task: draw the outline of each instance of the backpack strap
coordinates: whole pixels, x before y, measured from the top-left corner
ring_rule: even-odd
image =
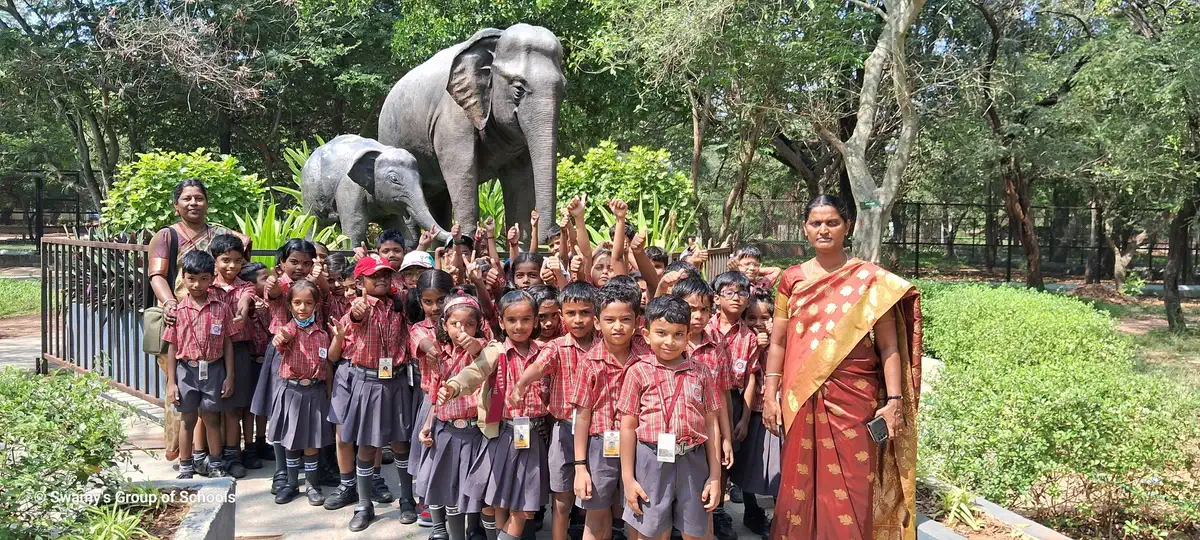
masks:
[[[167,227],[170,237],[168,264],[167,280],[170,288],[174,291],[176,287],[176,281],[178,270],[179,244],[178,234],[173,225]]]

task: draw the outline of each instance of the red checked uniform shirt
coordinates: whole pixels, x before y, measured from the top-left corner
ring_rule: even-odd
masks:
[[[560,420],[573,420],[573,408],[570,402],[578,376],[577,366],[590,349],[584,349],[570,333],[548,342],[534,363],[542,368],[544,375],[550,377],[550,381],[548,408],[551,415]],[[592,347],[603,346],[601,338],[593,338]]]
[[[643,342],[633,341],[626,365],[620,364],[604,345],[593,347],[580,363],[578,370],[580,374],[571,402],[574,406],[592,410],[592,417],[588,435],[599,435],[608,430],[619,430],[621,418],[616,409],[622,387],[625,369],[643,356],[651,354],[649,348]]]
[[[232,327],[232,312],[227,303],[220,301],[210,293],[200,305],[190,295],[177,302],[175,310],[176,323],[166,327],[162,337],[163,341],[174,344],[176,348],[176,358],[190,360],[218,360],[224,357],[223,342]]]
[[[349,357],[355,365],[368,369],[377,369],[381,358],[389,357],[393,359],[393,366],[400,366],[407,362],[407,334],[402,313],[393,310],[391,298],[378,298],[367,296],[368,309],[361,322],[353,322],[350,312],[343,316],[343,323],[347,330],[347,339],[353,342],[353,351],[351,355],[343,354],[343,358]]]
[[[716,386],[716,391],[725,392],[733,388],[735,384],[730,357],[723,343],[704,332],[700,345],[689,341],[687,348],[687,356],[694,359],[697,363],[708,370]]]
[[[444,360],[438,368],[436,377],[432,386],[436,389],[441,387],[442,381],[450,379],[477,358],[464,350],[460,349],[452,344],[440,344]],[[459,419],[474,419],[478,417],[477,402],[477,395],[473,392],[448,401],[442,405],[433,405],[432,412],[439,420],[448,421]],[[486,344],[486,340],[480,339],[481,347]]]
[[[328,375],[328,351],[331,341],[331,335],[325,328],[315,322],[306,328],[300,328],[294,319],[280,329],[292,331],[294,338],[279,347],[281,358],[278,376],[282,379],[312,379],[325,380]]]
[[[331,294],[327,295],[323,302],[323,315],[328,321],[341,320],[350,310],[351,299],[342,294]]]
[[[542,347],[533,341],[529,341],[529,348],[527,353],[522,355],[510,339],[506,339],[504,345],[504,354],[499,358],[496,373],[496,384],[492,386],[494,392],[500,392],[501,399],[504,404],[503,418],[509,420],[521,416],[533,418],[545,416],[548,412],[546,405],[542,398],[541,381],[534,382],[528,389],[522,404],[515,408],[510,409],[505,398],[509,390],[516,385],[524,371],[537,357]]]
[[[616,409],[622,414],[638,416],[639,422],[636,434],[639,441],[657,445],[659,433],[674,433],[678,443],[690,446],[702,445],[707,439],[705,415],[721,409],[721,398],[709,372],[692,359],[685,357],[682,363],[674,368],[665,367],[653,355],[641,358],[626,369]]]
[[[267,298],[271,320],[268,331],[272,334],[276,333],[278,329],[289,322],[292,318],[288,304],[288,293],[293,282],[290,276],[284,275],[279,280],[282,292],[277,298]]]
[[[427,340],[432,341],[435,347],[440,347],[436,339],[436,333],[431,319],[427,318],[410,327],[409,338],[408,338],[410,358],[415,359],[421,378],[421,386],[427,396],[435,396],[439,387],[435,386],[437,366],[420,347],[421,342]]]
[[[740,389],[745,389],[747,376],[755,370],[760,351],[757,340],[757,333],[743,321],[739,320],[725,332],[720,331],[719,316],[714,316],[705,331],[715,343],[723,343],[731,361],[730,369],[734,387]]]
[[[221,291],[223,294],[223,299],[229,306],[235,319],[237,315],[239,302],[247,295],[254,295],[254,283],[246,281],[236,278],[232,284],[228,285],[214,285],[214,289]],[[247,320],[242,322],[241,327],[234,333],[230,336],[232,341],[237,342],[251,341],[253,336],[253,320]],[[250,313],[253,315],[253,305]]]
[[[269,330],[271,323],[271,313],[258,314],[257,310],[252,310],[251,319],[246,324],[252,327],[251,341],[252,345],[252,356],[265,356],[267,346],[272,337]]]

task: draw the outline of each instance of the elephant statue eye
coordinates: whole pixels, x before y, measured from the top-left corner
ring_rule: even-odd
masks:
[[[519,84],[515,84],[513,88],[513,92],[514,100],[518,102],[525,96],[527,91],[523,86]]]

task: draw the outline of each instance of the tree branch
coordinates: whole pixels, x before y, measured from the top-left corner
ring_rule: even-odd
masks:
[[[1068,12],[1063,12],[1047,9],[1038,9],[1035,13],[1042,13],[1064,17],[1071,18],[1076,21],[1087,35],[1089,39],[1094,38],[1093,32],[1089,25],[1079,16]]]
[[[886,19],[887,15],[884,10],[876,6],[867,3],[861,0],[851,0],[852,3],[861,7],[876,14],[881,18]]]

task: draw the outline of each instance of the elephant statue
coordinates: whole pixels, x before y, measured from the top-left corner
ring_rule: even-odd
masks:
[[[414,240],[416,233],[404,219],[409,216],[421,229],[432,230],[435,222],[423,196],[416,158],[405,149],[388,146],[375,140],[353,135],[341,135],[313,150],[301,171],[301,192],[305,212],[325,223],[337,221],[353,246],[358,246],[365,240],[368,222],[374,221],[385,228],[395,228]],[[445,243],[450,237],[444,228],[438,235],[438,240]]]
[[[542,217],[538,240],[545,241],[555,216],[556,192],[557,131],[566,84],[561,67],[563,51],[557,36],[545,28],[518,23],[503,31],[485,28],[463,42],[443,50],[409,72],[393,86],[381,109],[378,132],[381,143],[408,149],[416,157],[426,197],[438,223],[446,230],[456,218],[465,233],[473,231],[478,218],[478,185],[497,177],[502,187],[507,225],[521,224],[522,236],[528,239],[530,211],[536,208]]]

